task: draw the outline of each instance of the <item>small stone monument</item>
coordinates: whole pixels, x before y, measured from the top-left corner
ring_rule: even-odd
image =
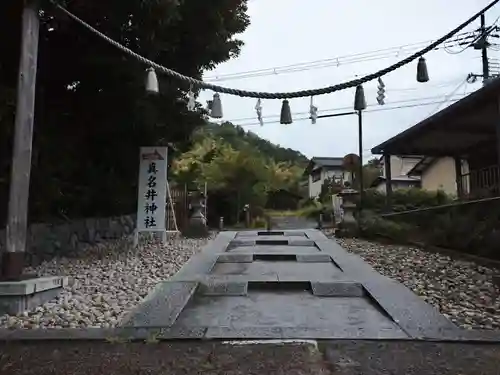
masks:
[[[342,198],[342,203],[343,215],[342,220],[339,224],[336,232],[336,236],[341,237],[352,237],[356,236],[359,231],[359,225],[354,215],[357,207],[355,201],[359,194],[359,192],[351,188],[349,181],[344,184],[344,188],[339,194]]]
[[[266,226],[266,231],[269,232],[272,230],[272,220],[270,216],[271,215],[267,215],[265,216]]]
[[[206,219],[203,213],[204,205],[204,197],[202,193],[194,193],[191,198],[191,204],[190,202],[192,213],[189,222],[188,226],[184,233],[185,236],[191,238],[204,238],[209,236],[209,232],[207,226]]]

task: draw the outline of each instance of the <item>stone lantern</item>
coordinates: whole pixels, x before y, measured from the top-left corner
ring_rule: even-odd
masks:
[[[202,193],[194,193],[191,197],[190,204],[192,213],[189,219],[189,223],[187,228],[184,234],[188,237],[196,238],[200,238],[207,237],[209,234],[207,226],[206,219],[203,213],[205,205],[205,199]]]
[[[192,198],[190,203],[192,211],[192,214],[190,218],[190,224],[193,223],[206,225],[206,219],[203,213],[205,205],[204,204],[204,198],[202,194],[198,193],[199,194],[193,194]]]
[[[356,200],[359,195],[359,191],[352,189],[350,183],[346,182],[344,185],[344,189],[338,195],[342,197],[342,203],[343,215],[342,220],[339,224],[339,228],[335,233],[340,237],[352,237],[356,236],[359,230],[359,224],[356,219],[354,215],[357,206],[356,204]]]

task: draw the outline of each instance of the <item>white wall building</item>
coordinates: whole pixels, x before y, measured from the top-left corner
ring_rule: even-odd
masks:
[[[422,159],[422,157],[414,156],[390,156],[391,172],[391,185],[393,190],[420,187],[421,185],[420,177],[416,176],[408,176],[408,174]],[[386,172],[383,158],[380,159],[381,176],[376,179],[371,186],[382,192],[386,193]]]
[[[350,181],[350,173],[345,171],[342,165],[343,161],[343,157],[313,157],[305,171],[309,178],[309,198],[315,198],[320,194],[322,185],[325,179],[332,178],[340,184],[342,184],[346,181]]]

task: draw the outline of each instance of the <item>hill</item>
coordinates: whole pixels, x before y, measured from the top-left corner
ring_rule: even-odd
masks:
[[[309,161],[307,157],[298,151],[288,148],[282,147],[260,137],[251,131],[247,131],[240,126],[236,126],[229,122],[226,122],[220,125],[209,123],[201,130],[201,134],[206,135],[210,135],[216,138],[221,138],[235,149],[240,149],[246,145],[251,147],[262,154],[265,157],[270,158],[277,162],[286,162],[301,167],[305,167]]]
[[[201,189],[206,185],[210,199],[208,215],[210,220],[216,221],[221,216],[233,223],[239,220],[243,209],[248,204],[256,214],[270,205],[274,206],[273,197],[279,192],[284,192],[285,196],[290,197],[289,205],[293,208],[304,193],[300,182],[303,178],[304,169],[308,162],[307,158],[299,152],[278,146],[256,135],[230,123],[219,125],[210,123],[196,131],[192,137],[192,144],[189,150],[178,156],[173,162],[171,175],[176,183],[194,188]]]

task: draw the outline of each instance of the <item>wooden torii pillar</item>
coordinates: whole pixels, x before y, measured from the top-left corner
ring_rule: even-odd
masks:
[[[27,238],[28,208],[31,165],[36,83],[39,31],[39,9],[37,0],[25,0],[22,15],[21,49],[18,79],[13,154],[12,160],[6,236],[6,249],[2,255],[1,280],[20,280],[23,272]]]

